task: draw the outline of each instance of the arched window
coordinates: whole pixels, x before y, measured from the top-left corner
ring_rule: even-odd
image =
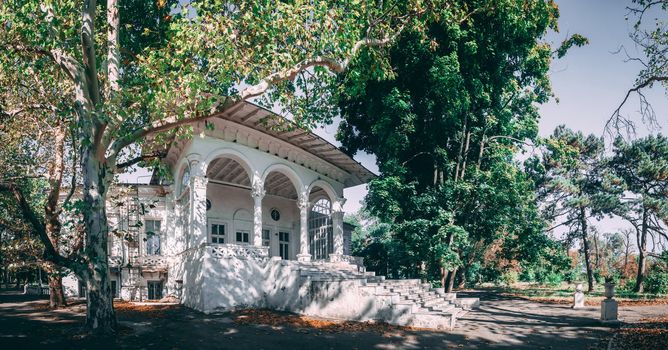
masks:
[[[333,253],[333,229],[331,215],[331,202],[326,199],[319,199],[312,207],[309,216],[308,225],[310,248],[310,253],[313,258],[317,260],[327,259],[329,254]]]
[[[185,192],[187,188],[189,188],[190,182],[189,184],[190,178],[190,173],[188,168],[186,168],[183,172],[183,174],[181,178],[179,195],[180,195]]]

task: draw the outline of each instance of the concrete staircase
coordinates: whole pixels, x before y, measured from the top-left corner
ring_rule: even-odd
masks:
[[[444,293],[443,288],[433,288],[427,283],[421,283],[419,279],[388,280],[383,276],[375,276],[374,272],[365,271],[365,268],[345,263],[310,263],[299,263],[300,277],[320,282],[335,282],[355,280],[359,281],[359,289],[366,295],[370,295],[384,305],[389,305],[390,313],[379,313],[378,319],[392,324],[422,328],[441,329],[451,329],[455,327],[456,319],[479,305],[478,298],[457,298],[455,293]]]

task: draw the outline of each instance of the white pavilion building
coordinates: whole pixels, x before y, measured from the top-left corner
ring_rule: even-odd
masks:
[[[149,185],[123,185],[115,187],[108,208],[111,235],[109,249],[112,288],[118,298],[135,301],[158,300],[170,296],[187,306],[207,313],[238,308],[264,307],[318,316],[354,320],[381,320],[396,324],[435,328],[451,328],[458,315],[476,304],[476,300],[461,299],[416,280],[391,281],[365,271],[361,259],[350,256],[350,226],[343,223],[344,189],[369,182],[375,175],[333,145],[318,136],[295,125],[270,111],[250,103],[243,103],[221,116],[213,118],[194,126],[193,138],[175,142],[167,148],[166,163],[172,170],[173,183],[167,184],[155,176]],[[68,294],[85,296],[85,289],[69,278]]]

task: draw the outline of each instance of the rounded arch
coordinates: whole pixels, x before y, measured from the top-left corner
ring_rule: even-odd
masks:
[[[298,193],[304,189],[304,185],[301,179],[295,170],[284,164],[279,163],[268,166],[264,171],[261,177],[262,183],[264,184],[268,176],[273,172],[278,172],[286,176],[292,183]]]
[[[176,193],[180,195],[183,192],[184,188],[190,186],[183,183],[189,182],[190,175],[191,177],[195,171],[196,165],[199,161],[200,155],[195,153],[191,153],[182,158],[177,164],[175,176],[174,181]],[[187,174],[187,178],[185,180],[183,176]]]
[[[251,244],[251,233],[253,229],[253,217],[250,211],[243,208],[239,208],[234,212],[233,217],[233,230],[232,242],[236,242],[238,244]]]
[[[246,221],[251,222],[253,221],[253,217],[251,214],[251,212],[244,208],[239,208],[234,212],[233,216],[233,220],[238,221]]]
[[[314,188],[317,187],[321,188],[327,195],[330,198],[326,198],[331,202],[329,203],[332,203],[337,200],[339,196],[337,194],[332,185],[325,181],[320,179],[314,181],[308,186],[307,190],[307,194],[310,196]]]
[[[252,182],[254,174],[254,169],[253,164],[247,157],[240,152],[236,150],[229,148],[225,147],[221,147],[213,150],[204,158],[203,165],[203,171],[205,175],[208,170],[208,168],[211,162],[219,158],[228,158],[232,159],[238,163],[246,172],[248,176]]]

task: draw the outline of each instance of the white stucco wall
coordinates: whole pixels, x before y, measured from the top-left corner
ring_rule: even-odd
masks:
[[[213,256],[209,248],[200,250],[199,258],[186,263],[186,275],[198,276],[188,282],[184,281],[184,288],[188,290],[184,297],[184,303],[188,306],[207,313],[246,308],[269,308],[328,318],[352,320],[382,320],[397,324],[404,324],[408,321],[403,318],[410,317],[410,306],[403,308],[394,303],[391,296],[384,297],[373,293],[373,287],[366,287],[362,280],[320,281],[300,274],[300,268],[308,267],[299,262],[281,260],[276,258],[263,262],[254,259],[220,258]]]

